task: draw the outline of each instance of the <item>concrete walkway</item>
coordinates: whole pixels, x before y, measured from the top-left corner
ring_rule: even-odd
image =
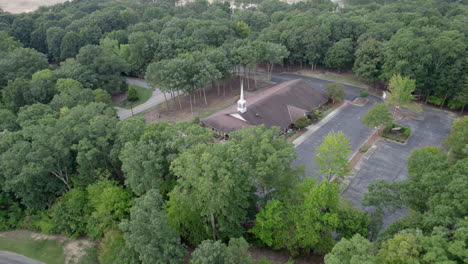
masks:
[[[18,254],[16,253],[5,251],[0,251],[0,264],[44,264],[44,263]]]
[[[117,111],[118,117],[119,115],[120,120],[124,120],[131,117],[131,116],[144,111],[155,106],[165,102],[164,94],[158,89],[155,89],[152,94],[152,95],[146,102],[131,109],[127,109],[119,107],[114,107]],[[131,78],[126,78],[126,82],[129,84],[135,85],[149,89],[151,89],[148,84],[144,80]],[[167,94],[167,100],[171,99],[170,94]]]

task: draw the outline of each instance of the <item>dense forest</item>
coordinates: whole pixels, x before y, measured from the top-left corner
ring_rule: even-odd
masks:
[[[317,182],[305,176],[302,168],[291,166],[297,154],[276,128],[254,127],[232,133],[228,143],[214,145],[215,135],[195,122],[147,124],[138,116],[121,122],[112,107],[111,95],[126,90],[125,76],[145,77],[149,84],[171,94],[182,92],[194,99],[209,85],[231,79],[233,71],[242,71],[244,75],[253,75],[261,64],[268,73],[283,65],[351,71],[371,85],[386,83],[397,73],[415,80],[416,94],[422,102],[463,111],[468,101],[466,4],[459,1],[439,0],[389,1],[349,0],[343,9],[327,0],[313,0],[290,4],[274,0],[256,1],[246,9],[242,3],[196,1],[180,5],[172,1],[77,0],[39,9],[35,12],[15,15],[0,11],[0,229],[28,229],[48,233],[59,233],[71,238],[86,237],[101,242],[94,252],[96,263],[179,263],[194,249],[190,263],[254,263],[247,253],[249,245],[287,250],[292,256],[323,255],[326,263],[468,263],[468,216],[467,178],[468,164],[467,117],[455,121],[445,149],[430,147],[415,150],[408,160],[409,181],[397,183],[380,182],[370,187],[364,203],[378,211],[404,208],[411,213],[379,234],[367,214],[340,198],[340,185],[330,181]]]

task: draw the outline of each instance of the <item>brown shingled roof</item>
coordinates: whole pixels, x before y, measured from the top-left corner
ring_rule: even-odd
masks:
[[[263,124],[267,127],[278,126],[285,129],[299,117],[308,112],[311,108],[320,106],[327,102],[328,98],[324,92],[302,79],[297,79],[289,81],[283,82],[269,89],[256,93],[250,93],[246,94],[247,110],[244,114],[238,112],[235,104],[218,112],[202,120],[205,125],[222,132],[227,133],[246,127]],[[245,121],[232,116],[232,114],[239,114]]]

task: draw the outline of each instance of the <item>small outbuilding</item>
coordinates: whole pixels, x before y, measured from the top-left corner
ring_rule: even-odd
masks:
[[[221,135],[227,135],[233,131],[252,126],[264,124],[267,127],[278,126],[284,132],[293,127],[297,119],[308,114],[310,109],[319,107],[328,102],[328,98],[325,92],[309,83],[303,79],[297,79],[286,81],[268,89],[254,93],[244,93],[242,84],[240,98],[236,105],[233,105],[213,114],[202,120],[203,124]]]

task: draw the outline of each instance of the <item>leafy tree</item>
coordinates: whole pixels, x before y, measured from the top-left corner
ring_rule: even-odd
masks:
[[[17,48],[0,59],[0,72],[3,72],[0,76],[0,87],[6,85],[9,80],[14,80],[17,78],[29,78],[36,72],[40,70],[48,68],[48,63],[47,58],[44,54],[40,53],[35,50],[26,48]]]
[[[0,190],[0,230],[4,230],[17,228],[21,228],[25,215],[23,210],[19,202],[15,200],[12,194],[4,192]]]
[[[353,64],[354,58],[354,51],[353,42],[351,38],[346,38],[338,41],[329,49],[325,55],[324,64],[330,68],[339,69],[344,69],[348,68]]]
[[[21,108],[18,113],[17,121],[20,126],[24,128],[35,125],[39,125],[42,119],[53,118],[57,118],[57,113],[53,111],[49,105],[41,104],[31,104],[33,105],[28,105]]]
[[[398,74],[391,77],[389,84],[389,88],[390,94],[388,100],[390,104],[396,108],[398,108],[409,105],[409,104],[413,99],[412,93],[415,89],[415,81],[407,77],[403,77]],[[395,116],[395,110],[394,113]]]
[[[372,128],[379,127],[379,126],[391,124],[393,122],[393,118],[392,114],[389,109],[385,104],[381,103],[376,103],[369,111],[364,117],[362,121],[365,125]]]
[[[138,93],[135,87],[134,86],[130,86],[126,94],[127,98],[127,100],[131,101],[132,102],[137,101],[139,98]]]
[[[271,75],[273,70],[274,64],[282,64],[284,59],[288,57],[289,53],[289,52],[286,47],[280,44],[273,43],[269,42],[264,42],[262,46],[262,50],[260,58],[265,62],[267,63],[267,72],[269,79],[271,79]]]
[[[412,234],[397,234],[391,239],[385,241],[378,253],[378,259],[380,263],[390,264],[391,263],[419,263],[419,259],[422,249],[420,244],[416,236]]]
[[[88,206],[88,194],[85,189],[78,188],[74,188],[59,198],[50,210],[51,222],[52,222],[54,231],[65,235],[72,238],[76,238],[86,234],[87,229],[86,228],[88,219],[90,215],[90,209]]]
[[[28,100],[33,103],[42,103],[46,104],[49,103],[56,92],[54,84],[55,80],[52,70],[46,69],[37,72],[32,75],[31,84],[31,88],[30,93],[31,99]]]
[[[169,195],[168,208],[168,216],[173,226],[184,236],[194,243],[199,242],[209,237],[224,239],[235,236],[240,236],[244,231],[242,226],[247,216],[247,210],[251,207],[252,191],[252,183],[246,167],[237,165],[242,163],[239,146],[231,144],[201,144],[191,148],[172,162],[172,171],[178,178],[176,186]]]
[[[19,127],[18,124],[16,120],[16,116],[10,111],[6,109],[0,109],[0,133],[6,130],[11,131],[15,131],[20,128]]]
[[[93,91],[94,97],[94,101],[100,103],[110,104],[112,103],[112,99],[110,94],[106,91],[102,89],[97,89]]]
[[[251,30],[248,24],[242,21],[238,21],[237,23],[236,21],[235,30],[236,34],[241,38],[247,38],[250,34]]]
[[[285,211],[287,207],[280,201],[275,199],[272,199],[264,206],[256,216],[255,225],[249,232],[253,233],[255,237],[259,239],[266,245],[273,248],[278,249],[283,248],[283,236],[288,224],[285,220]]]
[[[145,128],[142,134],[132,142],[128,142],[122,150],[120,154],[120,159],[122,162],[122,169],[125,173],[125,184],[137,195],[142,195],[150,189],[158,189],[164,195],[171,191],[175,184],[175,177],[169,170],[171,164],[178,155],[194,145],[210,142],[214,139],[210,131],[195,124],[191,123],[179,123],[174,126],[164,123],[153,123]]]
[[[60,47],[60,58],[63,60],[74,57],[77,55],[79,50],[81,46],[81,39],[78,33],[72,32],[67,32],[64,36],[61,42]]]
[[[47,47],[52,58],[53,57],[57,62],[61,57],[61,44],[66,32],[65,30],[59,27],[51,27],[47,29],[46,36]]]
[[[446,145],[450,148],[450,154],[456,159],[462,159],[468,157],[468,117],[464,116],[455,120],[451,128],[451,132],[449,136],[445,140]]]
[[[106,232],[102,241],[101,249],[100,249],[98,258],[100,264],[137,264],[142,262],[139,259],[138,253],[132,248],[126,247],[124,236],[122,232],[117,230],[111,230]]]
[[[372,264],[377,263],[377,259],[373,253],[374,247],[371,242],[366,239],[359,234],[355,234],[351,239],[342,238],[341,241],[336,244],[330,253],[325,256],[325,264]]]
[[[201,243],[195,250],[192,254],[192,259],[190,263],[193,264],[199,264],[220,263],[218,264],[226,263],[227,256],[227,252],[226,245],[220,241],[206,240],[201,242]]]
[[[367,237],[369,232],[368,228],[370,223],[369,217],[366,211],[360,210],[349,203],[345,202],[342,202],[339,207],[338,215],[340,220],[340,223],[336,231],[338,235],[342,238],[350,238],[354,236],[352,235],[359,234],[363,236],[363,237]]]
[[[185,249],[181,243],[179,235],[169,224],[163,208],[163,199],[157,190],[150,190],[143,196],[135,200],[135,205],[130,209],[131,219],[123,221],[120,226],[124,232],[124,236],[127,246],[132,247],[139,255],[139,259],[144,263],[180,263],[185,256]]]
[[[239,238],[231,238],[227,246],[220,241],[205,240],[198,246],[192,254],[192,259],[190,263],[197,264],[209,264],[213,263],[228,264],[249,264],[253,263],[252,259],[248,253],[249,245],[245,239],[241,237]]]
[[[336,83],[330,83],[326,85],[326,91],[327,95],[331,100],[332,98],[332,102],[335,103],[335,101],[340,101],[344,100],[345,93],[344,90],[344,85]]]
[[[315,158],[319,168],[317,172],[325,176],[328,182],[332,182],[335,176],[338,181],[344,178],[350,171],[349,166],[348,155],[351,154],[351,145],[348,138],[341,130],[337,132],[331,132],[324,138],[323,142],[317,149],[317,153]]]
[[[248,167],[249,176],[253,179],[261,197],[283,197],[287,196],[298,182],[302,172],[301,168],[293,169],[292,162],[296,159],[297,155],[292,144],[287,142],[284,136],[279,136],[280,130],[277,126],[269,129],[262,125],[236,131],[230,134],[230,141],[242,150],[243,164]]]
[[[58,94],[55,95],[49,105],[54,109],[58,111],[64,107],[72,108],[78,105],[85,105],[94,101],[93,91],[89,89],[84,89],[81,83],[75,80],[71,79],[65,79],[61,78],[57,80],[56,87]]]
[[[132,205],[132,196],[130,192],[119,186],[115,182],[108,180],[102,180],[90,185],[86,188],[88,193],[89,205],[91,209],[91,217],[90,217],[87,225],[88,229],[88,234],[91,239],[97,239],[102,237],[105,232],[117,228],[120,221],[129,217],[130,209]]]
[[[17,40],[11,36],[5,31],[0,31],[0,55],[4,56],[7,53],[11,52],[17,48],[18,48],[22,47],[21,43]]]
[[[32,103],[30,100],[30,94],[31,88],[29,80],[18,78],[12,81],[8,81],[8,85],[6,87],[3,91],[3,100],[7,106],[9,108],[15,112],[22,106]]]
[[[356,51],[355,55],[356,57],[353,68],[353,72],[360,76],[363,80],[368,81],[374,83],[381,79],[382,66],[384,58],[383,57],[383,46],[381,42],[374,39],[370,39],[362,42]]]

